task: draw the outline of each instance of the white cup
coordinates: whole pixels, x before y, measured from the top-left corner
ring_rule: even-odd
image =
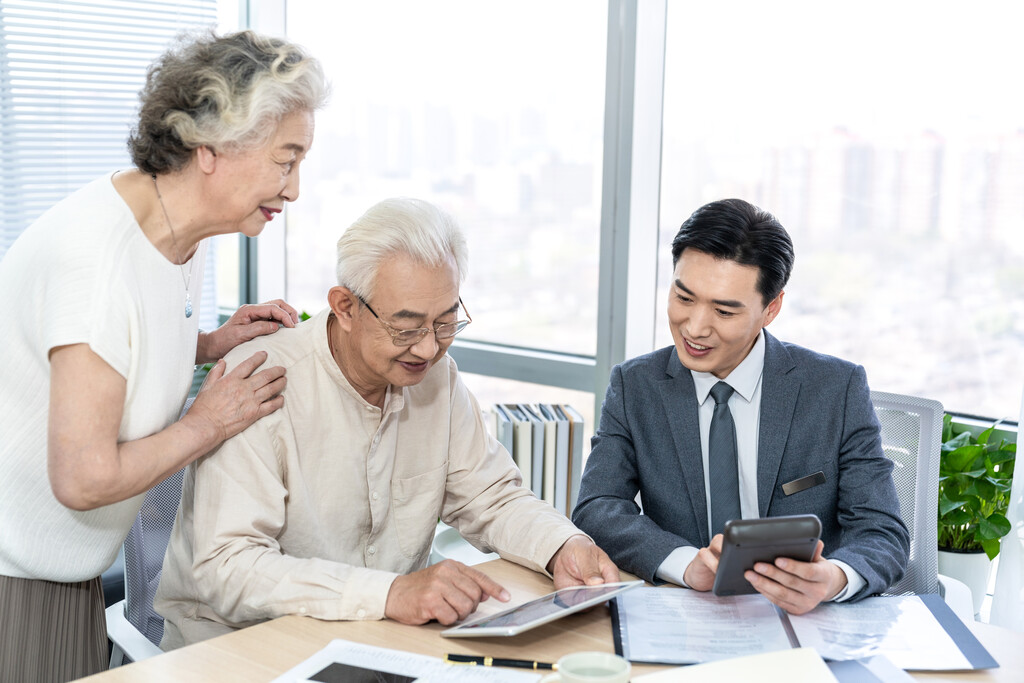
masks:
[[[614,654],[603,652],[588,652],[575,653],[567,655],[557,661],[557,671],[542,678],[540,683],[628,683],[632,666],[627,660]]]

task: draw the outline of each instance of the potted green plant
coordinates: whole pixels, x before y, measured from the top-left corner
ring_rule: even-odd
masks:
[[[959,579],[971,588],[977,614],[986,591],[990,563],[999,553],[1000,539],[1011,531],[1011,525],[1006,516],[1009,502],[1017,444],[1001,439],[993,439],[998,422],[976,436],[966,427],[953,425],[951,416],[947,413],[944,417],[940,458],[938,504],[938,537],[940,573]]]

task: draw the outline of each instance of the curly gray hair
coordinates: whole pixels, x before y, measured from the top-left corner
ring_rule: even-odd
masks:
[[[194,150],[205,145],[213,149],[250,149],[267,143],[282,117],[297,111],[314,111],[325,104],[329,91],[320,63],[294,44],[247,30],[219,37],[212,32],[184,36],[149,67],[145,86],[140,93],[139,121],[127,141],[133,164],[147,174],[157,174],[180,170],[190,162]]]

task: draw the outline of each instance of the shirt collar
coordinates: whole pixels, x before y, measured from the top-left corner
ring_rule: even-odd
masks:
[[[763,328],[759,333],[752,349],[736,368],[724,379],[745,401],[750,402],[762,375],[765,356],[765,339]],[[714,385],[720,380],[711,373],[701,372],[691,370],[695,388],[696,396],[699,406],[704,403]]]

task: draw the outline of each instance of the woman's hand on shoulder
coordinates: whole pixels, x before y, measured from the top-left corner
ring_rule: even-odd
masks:
[[[293,327],[299,322],[299,313],[281,298],[264,303],[243,305],[222,325],[212,332],[199,334],[196,357],[196,364],[218,361],[236,346],[257,337],[275,332],[281,327]]]
[[[261,418],[281,408],[284,403],[283,391],[286,385],[285,369],[277,366],[257,370],[267,359],[266,351],[259,351],[240,363],[229,372],[225,372],[226,362],[219,360],[209,372],[191,408],[181,421],[191,423],[192,428],[205,432],[213,443],[212,447],[237,434]]]
[[[191,409],[181,420],[154,434],[131,441],[119,442],[119,430],[123,420],[127,393],[127,381],[84,343],[52,348],[47,441],[47,470],[54,496],[70,509],[87,510],[124,500],[145,491],[169,475],[284,404],[285,370],[280,367],[259,368],[267,360],[267,352],[258,352],[227,373],[225,362],[220,360],[210,372]]]

